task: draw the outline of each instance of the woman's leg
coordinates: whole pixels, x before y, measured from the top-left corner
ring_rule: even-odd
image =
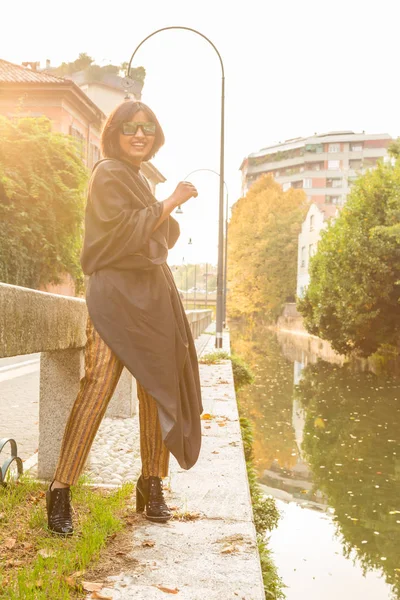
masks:
[[[157,404],[153,397],[137,382],[137,387],[139,403],[140,439],[140,446],[142,465],[142,475],[144,478],[155,477],[162,478],[168,476],[169,460],[169,452],[162,440],[161,429],[158,416]]]
[[[87,342],[85,348],[85,374],[80,383],[80,389],[68,419],[64,434],[59,458],[54,479],[67,485],[72,485],[76,483],[83,469],[89,452],[98,429],[122,372],[123,365],[101,338],[88,317],[86,332],[87,336]]]

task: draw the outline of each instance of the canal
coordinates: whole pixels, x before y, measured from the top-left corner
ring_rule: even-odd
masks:
[[[311,352],[304,337],[286,333],[276,334],[267,329],[230,323],[232,349],[249,364],[255,376],[255,382],[238,393],[241,411],[253,423],[255,464],[263,491],[275,498],[281,515],[278,527],[270,535],[269,543],[279,574],[285,583],[287,600],[387,600],[400,599],[400,379],[364,370],[359,366],[346,364],[335,355],[321,361],[317,351]]]

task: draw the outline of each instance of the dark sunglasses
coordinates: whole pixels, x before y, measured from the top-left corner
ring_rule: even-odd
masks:
[[[122,123],[122,133],[125,135],[135,135],[140,127],[142,131],[145,136],[154,136],[156,132],[156,124],[152,122],[147,122],[130,121]]]

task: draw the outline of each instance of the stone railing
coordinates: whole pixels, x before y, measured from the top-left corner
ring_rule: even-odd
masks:
[[[87,310],[84,299],[61,296],[0,283],[0,358],[41,352],[40,372],[39,435],[38,458],[38,477],[44,479],[51,478],[55,469],[65,425],[71,408],[79,388],[79,382],[84,373],[84,362],[83,349],[86,342],[86,331]],[[130,373],[125,368],[116,390],[107,410],[107,416],[118,417],[131,417],[136,411],[136,384]],[[211,322],[212,310],[196,310],[186,312],[194,338],[198,337]],[[8,433],[0,431],[0,437]]]

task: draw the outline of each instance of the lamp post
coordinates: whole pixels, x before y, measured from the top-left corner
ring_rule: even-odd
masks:
[[[124,81],[124,87],[128,88],[133,85],[133,81],[130,76],[131,65],[134,57],[139,49],[148,39],[161,32],[169,30],[184,30],[194,33],[207,41],[214,49],[219,59],[221,68],[221,113],[220,136],[220,178],[219,201],[219,224],[218,247],[218,265],[217,288],[216,335],[215,348],[222,348],[223,338],[223,259],[224,250],[223,245],[224,238],[223,223],[224,211],[223,196],[224,174],[224,147],[225,125],[225,76],[222,58],[217,48],[209,38],[197,30],[192,28],[181,26],[169,26],[157,30],[153,32],[141,41],[134,51],[130,59],[127,72],[127,76]]]
[[[226,325],[226,310],[227,288],[227,251],[228,229],[228,187],[224,179],[223,184],[225,185],[226,193],[225,221],[225,240],[223,258],[223,304],[222,315],[223,327],[227,326]],[[184,181],[191,175],[198,172],[204,171],[213,173],[220,177],[220,174],[216,171],[212,169],[205,168],[202,168],[191,171],[188,175],[185,176]],[[176,211],[178,214],[182,214],[183,212],[180,206],[179,206]]]

